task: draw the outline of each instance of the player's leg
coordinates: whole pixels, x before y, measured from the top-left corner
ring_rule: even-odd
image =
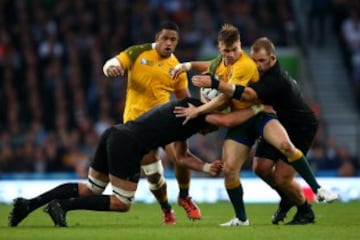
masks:
[[[143,157],[141,163],[141,167],[143,171],[147,178],[151,192],[155,197],[160,205],[164,215],[163,220],[164,224],[176,224],[175,215],[174,211],[171,206],[168,200],[167,191],[167,186],[166,181],[163,175],[163,171],[164,171],[161,160],[160,161],[157,157],[156,151],[151,151]]]
[[[102,192],[104,190],[109,180],[108,177],[108,171],[106,159],[106,142],[108,137],[112,130],[108,128],[102,135],[99,141],[95,154],[89,170],[89,183],[66,183],[58,186],[42,194],[31,199],[20,198],[14,199],[13,209],[11,211],[8,218],[8,222],[9,226],[14,227],[18,225],[26,216],[36,209],[44,205],[54,199],[60,199],[76,197],[81,196],[91,195],[95,190],[95,193],[101,191],[101,189],[94,190],[94,187],[90,190],[89,186],[98,186],[98,188],[102,188]],[[100,170],[95,170],[94,167],[98,169]]]
[[[249,225],[245,209],[243,198],[243,188],[240,181],[239,174],[242,166],[247,159],[248,158],[249,148],[248,146],[227,138],[224,142],[222,158],[224,162],[224,168],[223,166],[225,187],[235,212],[235,217],[228,222],[219,225],[222,226],[245,226]]]
[[[75,198],[63,199],[56,199],[51,201],[44,209],[45,212],[49,214],[54,223],[55,227],[67,227],[66,215],[68,211],[75,210],[107,211],[127,212],[130,209],[132,201],[134,197],[137,186],[137,183],[119,178],[110,174],[110,180],[112,187],[113,191],[113,195],[95,195],[79,197]]]
[[[107,157],[103,159],[107,164],[109,172],[109,179],[112,185],[113,195],[96,195],[73,198],[65,199],[56,199],[51,201],[44,209],[50,216],[57,227],[66,227],[66,213],[69,211],[82,209],[82,210],[105,211],[114,211],[125,212],[129,210],[134,196],[140,176],[140,162],[143,156],[142,150],[135,141],[132,141],[131,135],[126,127],[119,127],[112,132],[106,142],[106,147]],[[103,188],[94,181],[90,188],[94,190],[101,189]],[[95,179],[94,175],[91,176]]]
[[[276,162],[275,169],[273,173],[276,186],[277,186],[294,202],[297,207],[297,211],[293,219],[286,224],[304,224],[313,223],[315,219],[315,215],[310,205],[307,201],[304,195],[301,187],[299,183],[295,179],[296,172],[294,168],[286,162],[280,160]]]
[[[183,207],[187,214],[188,218],[193,220],[197,220],[201,219],[201,212],[199,208],[193,200],[189,194],[191,171],[188,167],[178,164],[175,158],[174,149],[174,148],[173,144],[167,144],[169,145],[165,146],[165,151],[169,159],[174,163],[175,173],[176,178],[178,183],[179,189],[178,204],[182,207]],[[193,155],[192,154],[189,150],[188,153],[189,155]]]
[[[278,120],[273,119],[273,120],[268,121],[264,128],[264,136],[265,140],[271,144],[280,151],[286,156],[289,162],[309,185],[312,189],[318,196],[318,200],[322,201],[331,202],[337,199],[337,195],[321,187],[315,178],[314,174],[313,174],[306,157],[300,150],[296,148],[290,140],[288,135],[286,131],[283,127]]]
[[[276,185],[276,181],[273,176],[275,165],[275,161],[267,158],[255,156],[253,160],[253,171],[264,181],[278,193],[280,197],[279,207],[275,212],[272,218],[272,223],[277,224],[285,219],[288,212],[294,205],[293,201],[282,191],[280,187]],[[263,141],[260,141],[256,153],[263,148]],[[264,152],[261,153],[264,154]]]

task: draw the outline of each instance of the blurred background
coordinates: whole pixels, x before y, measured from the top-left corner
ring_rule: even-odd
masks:
[[[217,33],[223,23],[231,23],[239,27],[243,48],[247,49],[257,37],[266,36],[275,42],[281,63],[300,84],[307,100],[318,114],[321,124],[315,143],[307,156],[317,176],[346,177],[360,175],[360,123],[359,119],[360,101],[360,3],[354,0],[158,0],[0,0],[0,179],[86,178],[88,165],[100,135],[107,127],[122,120],[126,82],[125,78],[107,79],[101,71],[105,61],[131,45],[154,41],[157,26],[163,20],[168,19],[176,22],[180,27],[180,42],[175,53],[180,61],[201,60],[209,59],[217,55],[216,42]],[[205,137],[197,136],[190,139],[192,151],[209,161],[220,157],[223,131]],[[173,176],[173,166],[162,153],[167,177]],[[242,175],[252,175],[249,160]],[[191,86],[192,94],[197,97],[198,91]]]

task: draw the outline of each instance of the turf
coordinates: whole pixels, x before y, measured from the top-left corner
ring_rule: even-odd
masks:
[[[314,203],[313,208],[316,214],[316,223],[303,226],[270,225],[270,218],[276,207],[274,204],[246,204],[247,212],[251,223],[251,227],[237,227],[227,228],[219,227],[218,224],[228,220],[232,217],[232,207],[226,202],[210,204],[200,204],[203,216],[203,220],[192,222],[187,219],[183,210],[178,207],[174,206],[176,212],[177,224],[173,226],[166,226],[161,223],[162,215],[158,206],[154,204],[135,203],[130,212],[126,213],[112,213],[81,211],[69,212],[67,216],[69,228],[54,228],[49,216],[39,209],[30,215],[14,229],[7,226],[7,216],[12,206],[0,204],[0,239],[8,240],[17,239],[33,239],[37,240],[46,239],[56,240],[61,239],[71,240],[92,239],[120,239],[142,239],[147,240],[170,239],[182,239],[186,240],[193,239],[200,240],[204,239],[208,240],[217,239],[228,240],[232,239],[257,240],[277,239],[284,240],[330,240],[334,239],[356,240],[360,239],[360,202],[324,204]],[[290,212],[287,220],[291,220],[295,209]]]

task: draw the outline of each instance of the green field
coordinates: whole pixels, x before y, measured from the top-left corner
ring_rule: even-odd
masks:
[[[164,226],[161,221],[162,216],[158,206],[154,204],[147,204],[135,203],[129,213],[112,213],[81,211],[69,212],[67,217],[69,228],[55,228],[48,216],[40,210],[35,211],[16,228],[7,228],[7,216],[10,210],[10,205],[0,205],[0,239],[8,240],[17,239],[30,239],[35,240],[48,239],[55,240],[60,239],[73,240],[89,239],[93,240],[102,239],[140,239],[152,240],[165,239],[199,239],[214,240],[218,239],[227,240],[237,239],[252,240],[272,239],[287,240],[330,240],[334,239],[355,240],[360,240],[360,202],[350,202],[352,203],[312,204],[316,215],[316,224],[301,226],[270,225],[270,218],[276,207],[274,204],[246,204],[247,212],[251,223],[250,227],[237,227],[227,228],[219,227],[218,224],[228,220],[232,217],[232,210],[229,203],[200,204],[203,216],[201,221],[192,222],[187,219],[183,210],[174,205],[178,225],[170,226]],[[295,212],[291,211],[288,221]]]

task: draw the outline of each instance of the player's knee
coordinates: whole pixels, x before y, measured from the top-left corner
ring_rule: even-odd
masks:
[[[104,182],[89,175],[88,178],[88,180],[86,184],[87,188],[94,194],[99,195],[103,193],[108,183],[106,182]]]
[[[153,163],[142,166],[142,168],[144,172],[147,177],[148,183],[149,181],[149,186],[151,190],[156,190],[160,188],[165,184],[165,180],[163,176],[163,172],[164,170],[160,160],[158,161]]]
[[[230,164],[224,164],[223,171],[224,175],[227,176],[234,176],[232,175],[236,176],[238,175],[239,169],[238,169],[234,166],[233,166]]]
[[[125,212],[126,212],[130,210],[132,204],[133,198],[134,200],[135,191],[130,191],[126,190],[113,186],[113,192],[115,196],[118,201],[112,203],[113,210],[114,209],[118,211]]]
[[[146,176],[150,176],[156,174],[164,175],[163,174],[164,170],[162,165],[161,160],[158,160],[158,161],[145,165],[141,166]]]

